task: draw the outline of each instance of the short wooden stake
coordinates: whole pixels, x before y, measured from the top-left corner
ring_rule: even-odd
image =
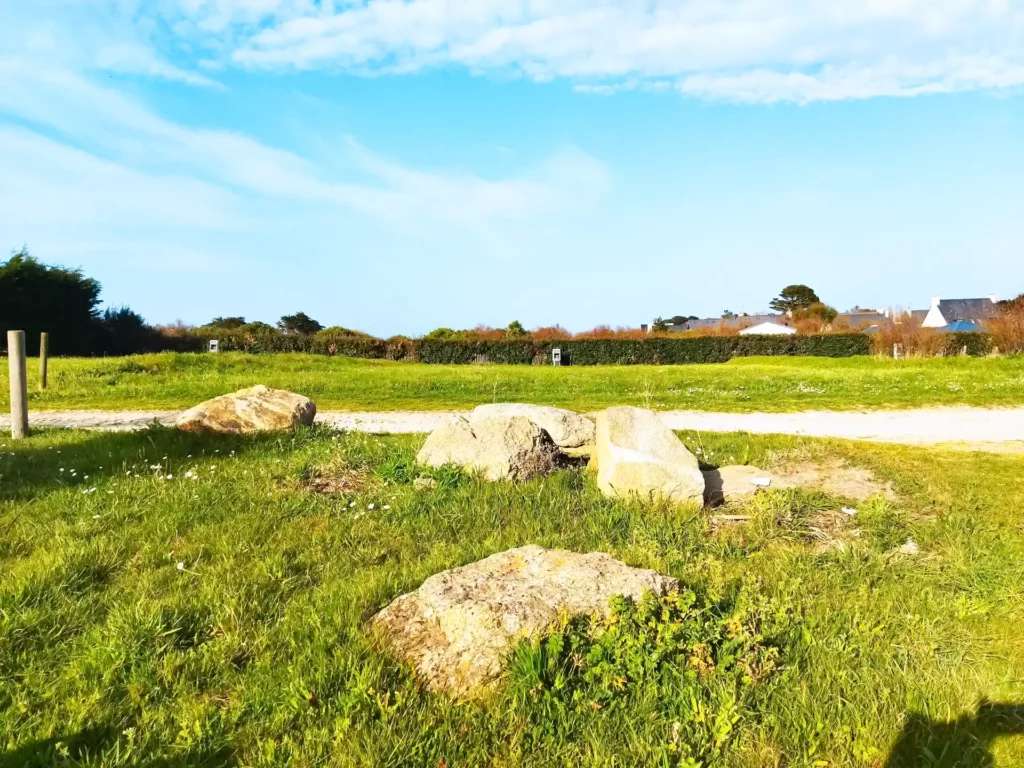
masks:
[[[12,330],[7,333],[8,346],[11,416],[11,437],[17,439],[26,437],[28,433],[28,415],[25,334],[19,330]]]
[[[41,332],[40,337],[39,360],[39,386],[40,390],[45,390],[47,386],[48,358],[48,332]]]

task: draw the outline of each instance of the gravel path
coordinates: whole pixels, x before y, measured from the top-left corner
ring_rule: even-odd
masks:
[[[744,431],[764,434],[775,433],[926,445],[952,443],[971,449],[1024,451],[1024,407],[990,409],[966,407],[943,407],[908,410],[852,412],[810,411],[791,413],[719,413],[692,411],[670,411],[662,413],[662,418],[672,429],[693,429],[712,432]],[[426,433],[459,417],[460,412],[350,412],[326,411],[317,414],[317,421],[335,428],[373,433]],[[30,413],[30,425],[120,431],[139,429],[155,421],[171,425],[178,411],[60,411]]]

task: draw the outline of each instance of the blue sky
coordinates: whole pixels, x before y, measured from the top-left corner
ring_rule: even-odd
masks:
[[[218,314],[270,321],[300,309],[321,321],[388,335],[476,325],[636,325],[658,315],[759,311],[785,284],[804,281],[834,306],[926,306],[930,296],[1016,295],[1024,289],[1024,6],[1011,0],[676,0],[31,0],[0,0],[0,248],[28,246],[42,260],[80,267],[102,282],[107,303],[130,305],[152,322],[203,322]]]

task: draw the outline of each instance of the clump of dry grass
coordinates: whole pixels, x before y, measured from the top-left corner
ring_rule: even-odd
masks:
[[[331,464],[309,470],[300,482],[301,487],[313,493],[332,495],[357,493],[368,488],[372,481],[372,476],[368,469],[362,467],[357,468],[341,463],[331,463]]]

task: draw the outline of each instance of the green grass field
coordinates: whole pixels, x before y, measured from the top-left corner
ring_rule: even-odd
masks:
[[[814,409],[900,408],[958,404],[1000,406],[1024,404],[1024,358],[940,358],[897,361],[878,358],[739,358],[725,364],[670,366],[531,367],[527,366],[435,366],[295,354],[166,354],[104,359],[56,359],[51,361],[49,390],[36,392],[37,363],[30,362],[31,409],[181,409],[212,397],[259,383],[292,390],[313,398],[321,409],[356,410],[441,410],[470,408],[481,403],[520,401],[561,406],[584,411],[620,404],[644,405],[657,409],[694,409],[724,411],[788,411]],[[6,369],[3,365],[0,397],[7,397]]]
[[[850,501],[810,491],[769,491],[748,504],[749,524],[715,531],[705,511],[613,501],[600,496],[586,472],[569,469],[524,485],[490,484],[448,472],[434,491],[415,492],[412,460],[421,438],[334,434],[318,428],[283,437],[203,437],[155,428],[135,435],[45,431],[17,443],[0,441],[0,766],[25,766],[707,766],[823,768],[834,766],[1021,766],[1024,758],[1024,717],[1010,705],[1024,704],[1024,458],[790,438],[683,435],[709,461],[771,464],[784,456],[842,457],[894,483],[899,500],[859,503],[856,528],[843,549],[822,546],[815,517]],[[709,658],[664,629],[659,611],[623,619],[616,646],[622,653],[593,664],[593,639],[576,626],[549,642],[518,648],[504,685],[488,699],[458,705],[418,688],[409,670],[380,651],[365,629],[372,613],[431,574],[526,542],[581,551],[596,550],[679,577],[704,609],[700,631],[720,639],[740,637],[748,650],[729,658],[725,640]],[[245,383],[247,358],[142,358],[134,365],[218,366],[208,377],[112,372],[130,361],[57,363],[83,398],[52,405],[99,404],[104,379],[86,388],[87,371],[104,368],[143,404],[175,405]],[[394,368],[420,375],[477,377],[469,399],[495,374],[550,384],[563,374],[598,383],[614,372]],[[369,406],[378,400],[347,400],[344,371],[363,377],[383,366],[317,360],[321,372],[304,374],[298,360],[295,374],[339,395],[332,403]],[[943,374],[982,371],[1014,392],[1007,361],[953,361],[918,369]],[[773,367],[818,383],[810,361],[748,362],[717,369],[746,374],[751,382]],[[854,360],[853,379],[889,371],[914,379],[911,369]],[[330,495],[310,490],[313,477],[346,479],[348,491]],[[892,554],[910,536],[921,546],[917,557]],[[666,377],[700,377],[699,369],[648,372]],[[592,404],[594,395],[575,393],[568,404]],[[163,382],[172,388],[167,400],[154,400]],[[446,393],[438,405],[467,404]]]

